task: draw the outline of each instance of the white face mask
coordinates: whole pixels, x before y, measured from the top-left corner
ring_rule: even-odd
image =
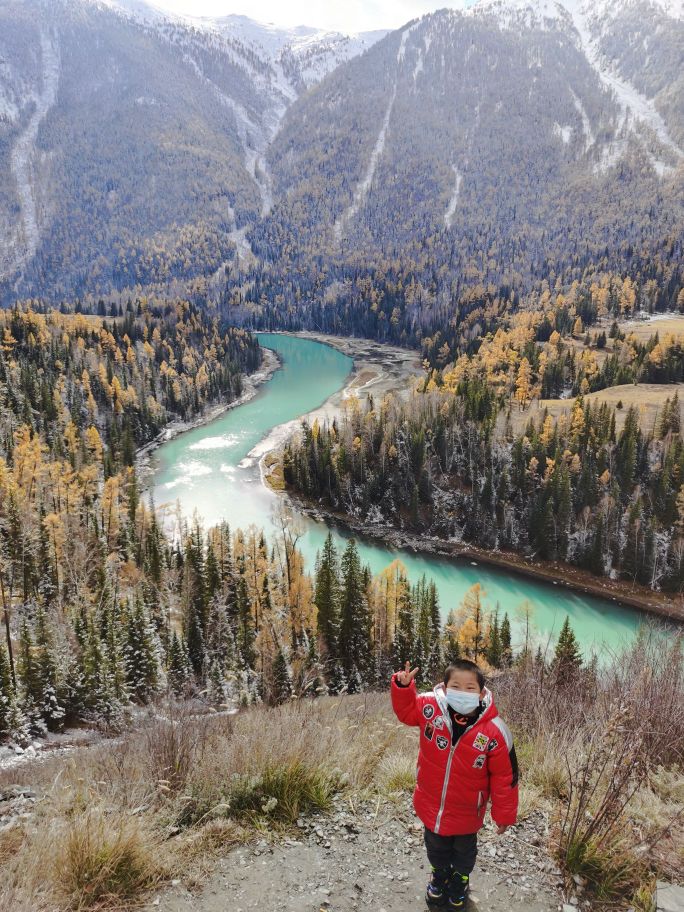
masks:
[[[451,688],[446,688],[446,698],[449,705],[455,712],[461,715],[468,715],[476,710],[480,704],[480,696],[476,693],[461,691]]]

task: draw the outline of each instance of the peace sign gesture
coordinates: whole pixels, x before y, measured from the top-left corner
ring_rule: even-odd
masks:
[[[417,667],[411,670],[411,664],[408,660],[405,664],[405,670],[397,672],[397,681],[403,686],[408,686],[415,678],[420,669]]]

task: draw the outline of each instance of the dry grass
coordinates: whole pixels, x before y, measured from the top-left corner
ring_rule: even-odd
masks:
[[[616,428],[618,432],[622,429],[629,407],[634,406],[638,409],[640,417],[640,425],[643,431],[650,432],[656,427],[667,397],[672,399],[675,393],[679,394],[681,415],[684,424],[684,384],[625,384],[588,394],[583,397],[585,402],[606,403],[612,408],[616,408]],[[515,406],[511,409],[510,422],[514,433],[522,433],[531,418],[537,426],[545,410],[555,419],[564,414],[569,417],[573,409],[574,398],[562,399],[534,400],[523,412]],[[503,421],[500,428],[503,432]],[[621,402],[622,408],[617,408]]]
[[[414,789],[416,778],[416,765],[415,758],[409,751],[388,753],[381,761],[378,766],[377,781],[381,788],[390,794],[397,792],[409,792]]]
[[[23,825],[15,825],[0,832],[0,868],[5,864],[9,862],[13,857],[17,855],[24,843],[25,837],[25,831]]]
[[[640,342],[647,342],[657,332],[662,341],[667,335],[679,336],[684,335],[684,315],[671,315],[667,314],[648,320],[632,320],[619,323],[620,330],[627,336],[634,334]]]
[[[99,909],[124,906],[136,902],[163,879],[167,872],[160,858],[158,842],[153,833],[137,818],[125,818],[113,819],[99,808],[74,817],[57,845],[53,866],[56,896],[63,898],[69,909]]]
[[[111,742],[77,751],[67,760],[55,756],[38,765],[0,774],[0,786],[12,782],[32,785],[43,797],[16,835],[4,834],[0,843],[0,907],[16,910],[119,909],[138,905],[169,869],[189,887],[199,886],[217,856],[255,835],[276,839],[301,815],[327,809],[336,790],[406,802],[415,779],[416,732],[399,724],[392,715],[387,693],[296,701],[274,708],[256,707],[234,716],[211,715],[197,720],[173,704],[156,707],[140,729]],[[672,877],[682,865],[684,710],[680,646],[663,647],[663,638],[645,635],[629,654],[606,664],[597,681],[588,675],[564,688],[533,669],[508,671],[491,682],[501,712],[515,730],[521,769],[521,817],[541,807],[555,819],[555,848],[566,870],[585,878],[597,909],[619,897],[645,912],[654,875]],[[605,733],[617,710],[623,722],[613,726],[610,744]]]

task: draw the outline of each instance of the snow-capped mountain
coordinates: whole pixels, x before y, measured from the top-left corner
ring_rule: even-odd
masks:
[[[156,247],[182,249],[188,242],[178,240],[182,231],[198,232],[221,264],[226,248],[250,259],[244,228],[271,208],[271,181],[265,154],[290,103],[336,67],[370,46],[384,33],[350,36],[304,27],[285,31],[238,16],[208,19],[172,15],[145,0],[9,0],[0,7],[0,147],[9,151],[0,161],[0,283],[21,276],[34,287],[31,271],[41,274],[46,267],[35,262],[48,232],[72,250],[71,276],[97,275],[100,288],[115,282],[121,258],[127,278],[144,278],[145,269],[130,270],[131,254],[114,254],[132,246],[134,259],[158,259]],[[88,201],[89,218],[82,218],[84,196]],[[63,291],[77,288],[69,278]]]
[[[445,309],[461,282],[477,275],[502,288],[526,283],[573,264],[629,255],[628,251],[653,248],[668,236],[681,236],[684,223],[684,23],[665,6],[641,0],[597,3],[544,0],[484,0],[464,11],[442,10],[405,25],[293,103],[268,154],[275,189],[273,211],[251,233],[254,250],[286,265],[286,274],[314,273],[326,251],[334,263],[367,263],[368,270],[399,256],[403,263],[422,264],[429,254],[440,267]],[[294,291],[285,276],[280,294],[287,300]]]
[[[223,281],[226,269],[271,268],[296,261],[301,276],[324,254],[334,258],[418,255],[421,249],[439,250],[456,283],[463,263],[491,249],[486,268],[501,282],[510,271],[517,283],[554,263],[655,243],[680,228],[684,195],[684,19],[681,0],[486,0],[427,15],[393,32],[343,35],[310,28],[282,29],[237,15],[211,19],[174,16],[143,0],[6,0],[0,7],[0,276],[9,297],[38,291],[55,297],[171,281],[199,283]]]

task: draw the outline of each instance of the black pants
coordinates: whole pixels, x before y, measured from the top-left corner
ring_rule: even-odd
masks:
[[[452,836],[445,836],[434,833],[425,827],[424,838],[429,862],[437,871],[443,871],[451,868],[459,873],[469,875],[474,867],[477,854],[477,833]]]

